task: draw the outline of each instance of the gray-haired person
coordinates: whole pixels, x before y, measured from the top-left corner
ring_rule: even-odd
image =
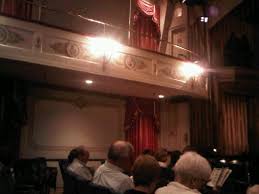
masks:
[[[200,155],[194,152],[186,152],[186,153],[182,155],[175,165],[174,169],[175,173],[175,180],[174,182],[170,182],[167,186],[161,188],[156,191],[156,194],[198,194],[201,192],[197,191],[202,188],[208,181],[211,173],[211,169],[210,165],[206,159]]]

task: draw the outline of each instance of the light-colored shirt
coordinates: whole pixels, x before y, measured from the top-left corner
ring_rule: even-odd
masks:
[[[156,190],[155,194],[202,194],[197,190],[195,189],[191,189],[177,182],[170,182],[167,186],[163,187],[160,188]]]
[[[86,180],[92,180],[92,178],[93,178],[91,173],[88,167],[84,163],[77,159],[74,159],[72,163],[67,167],[67,170],[72,172],[73,173]]]
[[[132,179],[127,175],[123,173],[123,170],[117,166],[114,165],[107,161],[97,169],[94,175],[93,182],[93,183],[107,187],[112,189],[116,192],[123,193],[127,190],[132,189],[134,186]]]

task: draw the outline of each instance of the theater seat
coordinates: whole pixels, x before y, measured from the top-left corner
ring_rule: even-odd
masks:
[[[17,160],[14,165],[15,181],[15,192],[16,194],[23,193],[31,193],[48,194],[49,191],[48,182],[47,164],[45,159],[43,158],[37,158],[35,159],[25,159]]]

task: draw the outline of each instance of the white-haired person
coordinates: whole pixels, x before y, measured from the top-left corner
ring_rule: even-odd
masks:
[[[152,156],[145,154],[147,155],[140,155],[135,161],[132,170],[133,178],[135,187],[133,188],[135,189],[128,190],[123,194],[149,194],[153,193],[156,187],[157,183],[159,179],[160,172],[160,168],[159,164],[156,159]]]
[[[175,178],[174,182],[170,182],[167,186],[161,188],[156,191],[155,194],[200,194],[199,190],[208,182],[211,174],[211,168],[209,162],[203,157],[197,153],[193,152],[186,152],[186,153],[182,155],[175,165],[174,170],[175,174]]]
[[[248,188],[246,194],[259,194],[259,185],[257,185],[259,184],[255,185],[251,187]]]
[[[134,186],[132,179],[126,173],[130,173],[134,161],[133,158],[134,150],[132,145],[128,142],[120,140],[113,143],[110,147],[108,153],[108,158],[105,163],[98,168],[94,174],[93,183],[109,188],[115,191],[116,192],[123,193],[127,190],[132,189]]]

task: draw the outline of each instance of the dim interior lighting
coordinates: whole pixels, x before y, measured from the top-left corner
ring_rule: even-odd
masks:
[[[110,38],[99,37],[97,38],[91,38],[90,40],[90,44],[88,48],[91,54],[96,57],[113,57],[117,52],[121,50],[122,46],[121,44],[114,40]]]
[[[217,149],[215,148],[214,147],[213,152],[217,152]]]
[[[202,22],[207,23],[208,21],[208,17],[202,16],[200,18],[201,23]]]
[[[163,99],[165,96],[160,94],[161,95],[158,95],[159,100],[160,99]]]
[[[238,164],[240,162],[237,160],[232,160],[231,163],[234,164]]]
[[[188,63],[183,63],[179,68],[180,72],[184,77],[188,79],[192,77],[200,76],[203,72],[204,74],[204,69],[198,65],[194,63],[186,62]]]
[[[89,85],[93,84],[93,81],[91,80],[85,80],[85,82],[88,86]]]
[[[221,159],[220,162],[222,163],[226,163],[226,160],[225,159]]]

